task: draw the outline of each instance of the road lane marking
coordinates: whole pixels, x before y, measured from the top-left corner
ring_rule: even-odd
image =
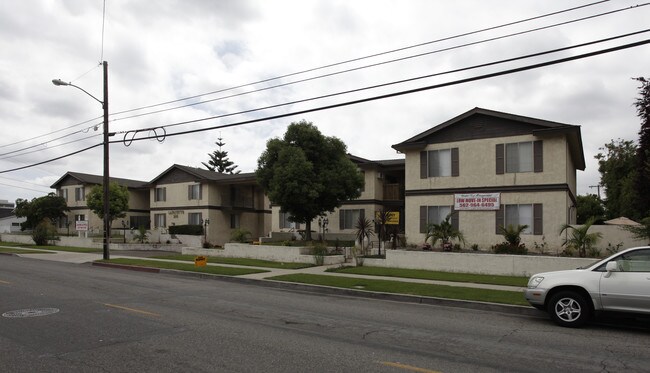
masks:
[[[104,304],[105,306],[119,309],[127,311],[145,315],[156,317],[161,317],[161,315],[154,313],[142,310],[112,304]]]
[[[11,282],[4,281],[0,280],[0,284],[11,284]]]
[[[440,373],[442,372],[427,369],[408,365],[392,362],[385,362],[381,361],[380,364],[383,365],[402,369],[415,372],[424,373]]]

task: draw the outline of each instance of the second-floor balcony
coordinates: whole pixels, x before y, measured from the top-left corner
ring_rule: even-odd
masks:
[[[404,185],[397,183],[393,183],[391,184],[384,184],[383,191],[383,199],[386,200],[393,201],[404,200]]]

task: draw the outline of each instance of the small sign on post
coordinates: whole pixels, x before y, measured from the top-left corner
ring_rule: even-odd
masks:
[[[199,256],[195,257],[195,266],[199,267],[203,267],[207,265],[207,258],[204,256]]]

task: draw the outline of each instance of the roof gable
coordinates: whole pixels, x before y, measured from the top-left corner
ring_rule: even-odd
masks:
[[[490,138],[514,136],[532,134],[538,136],[549,134],[562,133],[567,137],[571,147],[571,153],[577,169],[584,170],[585,162],[579,126],[560,123],[484,109],[477,107],[400,143],[391,146],[398,151],[415,150],[424,148],[427,144],[442,143]]]
[[[99,175],[95,175],[76,172],[66,172],[60,179],[50,186],[50,188],[56,189],[61,186],[68,185],[99,185],[103,184],[103,176]],[[135,189],[147,187],[147,182],[138,180],[120,178],[110,177],[110,182],[115,182],[120,185]]]
[[[167,184],[190,182],[214,182],[218,183],[222,182],[227,183],[256,183],[256,177],[255,173],[225,174],[198,168],[174,164],[151,181],[148,185]]]

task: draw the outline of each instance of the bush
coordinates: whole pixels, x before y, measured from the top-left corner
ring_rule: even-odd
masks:
[[[316,244],[311,248],[311,252],[314,257],[316,265],[321,266],[324,264],[324,258],[328,253],[327,247],[321,244]]]
[[[48,242],[54,240],[58,240],[56,229],[50,221],[44,220],[36,226],[32,233],[32,238],[37,246],[43,246],[48,245]]]
[[[479,245],[477,244],[472,244],[471,247],[472,250],[475,251],[479,251]]]
[[[204,234],[202,225],[174,225],[169,227],[169,234],[175,235],[179,234],[184,235],[200,235]]]
[[[252,235],[251,234],[248,230],[237,228],[238,229],[234,229],[231,233],[230,241],[233,242],[244,243],[248,241],[248,236]]]
[[[504,254],[525,255],[528,253],[527,249],[524,244],[513,245],[507,242],[504,242],[493,246],[493,251],[497,254]]]

